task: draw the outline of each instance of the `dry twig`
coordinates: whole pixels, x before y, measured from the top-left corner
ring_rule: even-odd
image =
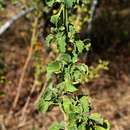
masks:
[[[31,12],[36,8],[32,7],[30,8],[29,8],[25,10],[22,11],[9,19],[5,24],[0,27],[0,35],[2,35],[6,30],[12,26],[12,23],[13,25],[15,21],[22,17]]]
[[[40,99],[45,91],[46,87],[48,84],[48,82],[46,80],[45,82],[39,95],[36,100],[34,104],[36,106],[38,103]]]
[[[10,118],[13,113],[13,110],[17,105],[20,95],[21,90],[24,80],[25,75],[27,68],[32,56],[33,52],[33,48],[37,41],[38,34],[37,31],[39,19],[39,17],[36,17],[33,25],[33,29],[32,33],[33,31],[32,35],[31,44],[28,55],[23,68],[20,78],[18,84],[16,96],[13,103],[12,108],[8,115],[8,117],[6,121],[7,124]]]
[[[29,103],[31,99],[31,96],[35,89],[37,85],[37,82],[35,80],[30,93],[24,106],[22,110],[22,114],[21,118],[22,122],[25,122],[26,118],[26,111],[28,107]]]

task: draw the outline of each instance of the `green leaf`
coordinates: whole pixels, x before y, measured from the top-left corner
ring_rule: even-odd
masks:
[[[52,16],[51,18],[51,22],[54,24],[55,24],[56,27],[58,23],[59,22],[61,13],[63,9],[63,7],[61,7],[58,13]]]
[[[61,68],[61,63],[59,61],[55,61],[55,62],[48,64],[47,69],[48,74],[49,73],[54,73],[52,72],[59,73]]]
[[[50,44],[54,37],[52,34],[49,34],[46,38],[46,40],[45,40],[48,47],[49,47]]]
[[[80,98],[80,104],[82,105],[83,111],[84,112],[89,112],[90,106],[89,100],[88,96],[84,96]]]
[[[83,51],[85,47],[83,42],[80,40],[78,41],[76,41],[76,45],[79,53],[83,53],[81,52]]]
[[[85,72],[88,74],[89,70],[88,66],[82,63],[83,64],[78,65],[80,66],[79,69],[80,67],[80,71]]]
[[[44,96],[46,97],[44,99],[47,101],[51,100],[53,94],[52,91],[47,91]]]
[[[63,100],[63,108],[66,113],[67,113],[71,112],[70,108],[71,108],[72,103],[70,99],[68,97],[64,97]]]
[[[110,125],[108,121],[106,120],[105,120],[102,126],[97,125],[93,127],[96,128],[93,130],[110,130]]]
[[[46,0],[47,5],[51,7],[55,2],[55,0]]]
[[[95,129],[93,130],[106,130],[106,129],[100,126],[96,126],[94,127]]]
[[[80,105],[76,106],[74,104],[72,108],[75,113],[81,113],[82,111],[82,109]]]
[[[52,99],[53,95],[53,91],[51,90],[53,86],[53,84],[51,82],[48,86],[48,87],[44,95],[44,100],[46,101],[50,101]]]
[[[89,118],[91,120],[92,120],[101,125],[103,125],[103,119],[100,114],[96,113],[94,113],[90,115]]]
[[[73,84],[68,81],[66,81],[65,84],[65,91],[69,92],[73,92],[77,91],[77,89]]]
[[[57,15],[53,15],[51,18],[51,22],[56,25],[57,25],[58,22],[60,17],[59,18],[59,14],[55,14]]]
[[[82,123],[83,124],[79,125],[78,130],[86,130],[86,125]]]
[[[62,128],[61,124],[60,124],[56,122],[57,123],[53,123],[51,127],[50,126],[49,130],[60,130]]]
[[[72,59],[72,62],[75,63],[78,61],[78,55],[76,54],[75,53]]]
[[[106,130],[110,130],[111,129],[110,122],[109,124],[108,120],[104,120],[103,126],[105,129]]]
[[[51,102],[47,101],[46,101],[43,99],[41,99],[38,104],[38,110],[42,112],[46,112],[51,104]]]
[[[81,78],[82,74],[79,70],[74,70],[73,75],[75,82],[76,83],[80,83],[81,82]]]
[[[73,6],[74,2],[76,2],[76,0],[64,0],[66,5],[68,6],[66,7],[70,7],[69,8]]]
[[[77,127],[77,123],[75,122],[70,122],[68,126],[68,130],[78,130]]]
[[[71,63],[71,56],[67,54],[62,54],[60,58],[60,61],[61,59],[64,63],[65,64],[69,63],[70,61]]]
[[[56,37],[58,39],[56,39],[58,47],[60,53],[65,53],[66,49],[66,45],[65,36],[59,33],[58,33]]]
[[[69,119],[71,122],[75,122],[77,119],[77,114],[76,113],[71,111],[68,115]]]

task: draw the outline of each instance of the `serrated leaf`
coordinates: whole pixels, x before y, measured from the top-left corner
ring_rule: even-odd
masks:
[[[90,115],[89,118],[90,119],[101,125],[103,125],[103,119],[99,113],[94,113]]]

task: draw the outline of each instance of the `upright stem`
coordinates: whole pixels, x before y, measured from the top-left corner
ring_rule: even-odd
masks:
[[[66,114],[63,109],[61,104],[59,104],[59,106],[64,118],[64,130],[68,130],[67,125],[68,127],[68,118]]]
[[[65,29],[66,39],[67,44],[68,42],[68,33],[69,29],[68,22],[68,8],[66,4],[66,0],[64,0],[64,4],[63,15],[63,20]]]

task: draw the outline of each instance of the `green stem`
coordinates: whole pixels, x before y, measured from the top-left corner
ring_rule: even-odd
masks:
[[[66,0],[64,0],[64,4],[63,15],[63,19],[65,28],[66,40],[67,44],[68,42],[68,38],[69,40],[68,35],[69,28],[68,23],[68,9],[66,4]]]
[[[59,106],[64,118],[64,130],[68,130],[67,125],[68,127],[68,118],[62,107],[61,103],[59,103]]]

